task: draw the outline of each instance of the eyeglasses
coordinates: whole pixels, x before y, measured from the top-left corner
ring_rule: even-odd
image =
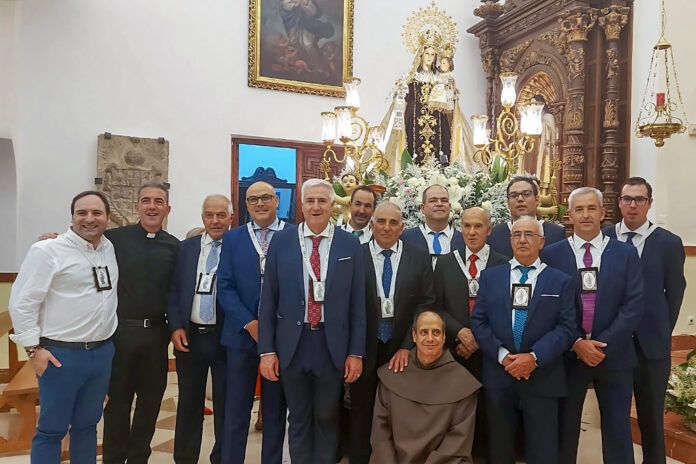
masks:
[[[251,204],[252,205],[257,205],[260,200],[263,204],[267,204],[271,202],[275,197],[274,195],[266,194],[265,195],[248,197],[246,199],[247,203]]]
[[[633,197],[628,195],[624,195],[620,197],[620,199],[621,203],[625,205],[631,205],[631,203],[635,201],[636,205],[639,206],[643,206],[647,204],[651,199],[643,196],[639,196]]]
[[[517,192],[512,192],[508,193],[507,198],[513,200],[514,200],[518,199],[521,195],[523,199],[528,199],[533,196],[533,191],[531,190],[525,190],[527,191]]]
[[[526,240],[530,240],[535,237],[542,237],[540,236],[542,235],[531,232],[525,231],[527,232],[515,232],[511,235],[513,240],[520,240],[523,236]]]

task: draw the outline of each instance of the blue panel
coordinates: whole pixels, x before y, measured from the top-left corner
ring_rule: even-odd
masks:
[[[239,146],[239,179],[252,176],[258,167],[269,168],[274,168],[277,178],[284,179],[290,183],[295,183],[296,175],[296,148],[241,144]]]

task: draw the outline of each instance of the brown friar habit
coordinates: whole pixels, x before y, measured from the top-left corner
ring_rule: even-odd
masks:
[[[432,366],[424,367],[417,362],[415,348],[411,352],[408,366],[400,373],[390,372],[385,364],[378,371],[380,382],[377,392],[374,410],[371,443],[373,450],[369,464],[455,464],[472,462],[471,451],[474,433],[477,392],[481,385],[469,371],[458,363],[447,350]]]

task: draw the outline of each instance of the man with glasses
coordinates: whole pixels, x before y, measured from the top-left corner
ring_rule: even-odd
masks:
[[[449,225],[451,206],[447,189],[441,185],[433,184],[424,190],[422,196],[422,203],[420,208],[425,218],[425,223],[413,228],[404,231],[401,238],[403,242],[418,246],[428,250],[432,258],[433,269],[439,256],[448,254],[455,249],[464,250],[465,246],[461,233],[457,233],[456,229]]]
[[[225,429],[221,462],[228,464],[244,463],[248,431],[258,373],[259,359],[257,347],[258,339],[258,310],[268,248],[276,233],[285,229],[293,228],[277,218],[278,198],[273,187],[265,182],[256,182],[246,190],[246,202],[251,221],[225,233],[217,275],[217,297],[224,314],[224,324],[220,342],[227,348],[227,392],[225,406]],[[263,433],[261,463],[266,464],[280,464],[282,460],[282,448],[284,439],[286,408],[281,383],[262,379],[261,413],[263,420]]]
[[[574,277],[575,300],[577,316],[572,348],[565,357],[568,386],[567,397],[562,400],[560,432],[561,455],[560,462],[564,464],[576,462],[583,407],[589,384],[593,383],[602,419],[601,425],[603,460],[605,464],[633,463],[633,449],[631,436],[630,411],[633,386],[633,370],[638,364],[632,335],[638,327],[644,311],[644,281],[640,261],[636,248],[601,234],[601,223],[605,215],[602,192],[594,188],[582,187],[572,191],[569,197],[569,215],[575,232],[572,237],[545,248],[542,254],[545,263]]]
[[[350,220],[342,226],[343,230],[350,233],[358,238],[361,244],[369,242],[372,237],[372,229],[370,226],[370,221],[377,203],[377,195],[369,186],[361,185],[352,192],[349,206],[350,214]]]
[[[664,428],[664,403],[671,363],[671,336],[678,317],[686,285],[684,274],[685,253],[681,239],[674,234],[650,222],[647,217],[652,204],[652,186],[642,177],[630,177],[622,186],[619,206],[624,220],[603,230],[606,235],[634,246],[639,254],[643,271],[645,290],[645,311],[633,339],[639,363],[634,371],[633,387],[640,430],[644,461],[653,464],[665,463]]]
[[[519,217],[524,215],[536,217],[539,204],[539,191],[537,181],[531,176],[515,175],[509,182],[507,188],[508,206],[511,220],[504,224],[499,224],[494,227],[487,241],[494,250],[510,258],[513,254],[510,239],[510,232],[513,224]],[[565,229],[560,225],[541,220],[544,231],[545,242],[546,246],[565,239]]]
[[[512,245],[514,256],[507,264],[487,268],[481,275],[479,294],[472,317],[472,329],[483,354],[483,392],[488,420],[489,454],[491,463],[515,463],[515,444],[520,416],[523,420],[527,464],[559,463],[558,433],[559,399],[566,394],[566,379],[563,358],[573,341],[575,332],[574,286],[571,278],[558,270],[543,264],[538,255],[544,244],[544,231],[538,220],[530,216],[521,216],[512,226]]]

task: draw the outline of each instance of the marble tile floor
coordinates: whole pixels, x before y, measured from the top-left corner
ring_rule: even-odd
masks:
[[[170,373],[169,382],[162,404],[153,443],[153,454],[149,460],[150,464],[172,464],[173,441],[177,395],[177,383],[175,374]],[[599,424],[599,415],[596,398],[593,390],[589,390],[583,416],[583,420],[578,459],[578,464],[596,464],[602,462],[601,443]],[[254,407],[248,442],[246,463],[255,464],[260,462],[261,433],[253,430],[253,424],[258,406],[258,401]],[[213,445],[213,431],[212,416],[205,416],[204,431],[200,463],[208,462],[207,458]],[[17,455],[0,457],[0,464],[25,464],[29,462],[28,455]],[[13,413],[2,413],[0,417],[0,436],[6,433]],[[635,462],[642,462],[641,446],[634,445]],[[677,464],[681,462],[667,458],[667,464]],[[286,444],[286,456],[283,463],[290,463]],[[101,424],[98,433],[101,439]],[[347,464],[349,460],[345,459],[341,462]]]

